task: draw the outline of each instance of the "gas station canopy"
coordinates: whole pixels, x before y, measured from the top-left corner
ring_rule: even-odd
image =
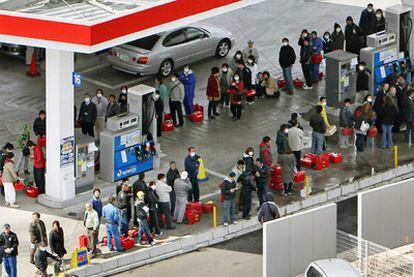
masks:
[[[263,0],[108,0],[0,0],[0,42],[34,46],[85,53],[92,53],[143,37],[214,16],[247,6]]]

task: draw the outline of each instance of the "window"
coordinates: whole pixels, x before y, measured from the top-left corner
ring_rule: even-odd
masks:
[[[183,29],[179,30],[178,30],[168,35],[167,36],[164,40],[163,42],[163,46],[167,47],[176,45],[181,44],[187,41],[187,37]]]
[[[152,49],[160,38],[160,36],[156,34],[157,35],[153,35],[127,43],[134,46],[140,48],[147,50],[152,50]]]
[[[194,28],[187,28],[185,31],[187,37],[187,41],[191,41],[204,38],[206,35],[206,33],[198,29]]]
[[[316,269],[312,266],[311,266],[307,272],[307,277],[323,277],[323,275]]]

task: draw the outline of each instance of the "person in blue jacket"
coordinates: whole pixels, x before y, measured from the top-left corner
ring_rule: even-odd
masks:
[[[120,237],[121,237],[118,226],[120,225],[121,218],[120,217],[120,211],[115,205],[116,201],[116,197],[113,195],[111,195],[108,200],[108,204],[103,207],[102,211],[102,215],[105,223],[107,239],[107,244],[110,251],[115,251],[114,246],[112,243],[111,238],[114,238],[115,246],[117,252],[124,252],[121,242]]]
[[[198,180],[198,173],[200,164],[198,160],[199,158],[194,147],[192,147],[192,146],[188,148],[188,154],[185,159],[184,163],[185,167],[185,171],[188,173],[188,177],[192,186],[192,190],[189,192],[188,201],[191,202],[191,201],[198,202],[200,201],[200,196]]]
[[[323,40],[319,37],[318,36],[316,31],[313,31],[311,34],[311,38],[310,43],[313,50],[313,55],[321,54],[321,53],[323,49]],[[312,64],[312,79],[314,83],[317,83],[319,80],[319,71],[320,65],[319,63],[317,64]]]
[[[185,93],[183,104],[184,104],[185,113],[188,115],[192,114],[194,111],[194,104],[195,90],[196,78],[194,72],[190,69],[189,65],[186,65],[183,72],[179,75],[179,79],[182,84],[184,85]]]

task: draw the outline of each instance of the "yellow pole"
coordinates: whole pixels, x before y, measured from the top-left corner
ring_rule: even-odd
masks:
[[[217,209],[215,205],[213,208],[213,227],[216,228],[217,226]]]
[[[398,147],[396,144],[394,147],[394,165],[396,169],[398,166]]]
[[[306,198],[308,198],[310,193],[310,180],[309,176],[306,176],[305,179],[305,184]]]

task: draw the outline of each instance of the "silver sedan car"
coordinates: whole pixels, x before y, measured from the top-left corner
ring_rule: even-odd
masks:
[[[174,69],[185,65],[190,64],[208,57],[215,56],[219,58],[225,57],[234,44],[234,38],[231,32],[210,25],[200,24],[193,24],[191,25],[153,35],[122,45],[112,48],[109,52],[108,61],[114,68],[128,73],[142,75],[152,75],[159,74],[164,77],[170,75]]]

